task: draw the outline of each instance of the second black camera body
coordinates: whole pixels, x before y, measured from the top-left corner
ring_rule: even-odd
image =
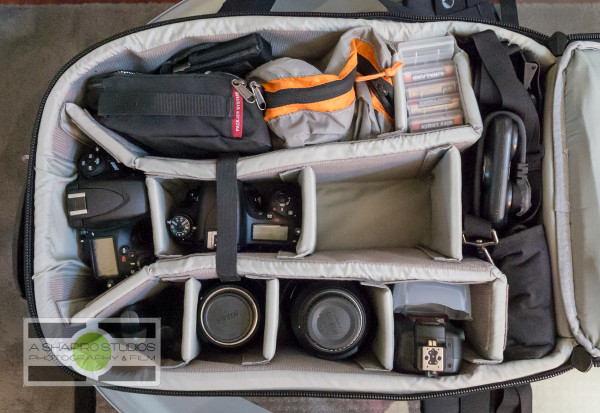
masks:
[[[395,313],[395,327],[396,347],[394,361],[395,368],[401,372],[410,373],[424,373],[431,377],[446,374],[456,374],[460,371],[462,356],[462,343],[464,339],[464,332],[446,321],[446,317],[414,316],[403,316]]]
[[[117,281],[134,273],[154,260],[154,253],[147,195],[144,176],[121,166],[105,152],[97,147],[81,155],[78,164],[79,176],[77,180],[67,185],[67,212],[70,227],[78,230],[79,240],[82,247],[84,260],[92,267],[95,277],[106,281],[109,288]]]
[[[238,208],[238,251],[267,252],[283,250],[295,251],[301,232],[301,194],[298,184],[263,182],[249,184],[238,181],[239,204],[226,207]],[[167,221],[168,232],[180,245],[195,252],[208,252],[217,249],[217,222],[216,185],[212,182],[207,182],[190,191],[185,201],[173,209],[170,217]]]

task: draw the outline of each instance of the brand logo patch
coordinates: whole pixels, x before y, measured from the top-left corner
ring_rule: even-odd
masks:
[[[232,88],[233,108],[232,131],[232,137],[238,138],[242,138],[243,126],[243,98],[238,91],[234,88]]]
[[[449,9],[450,9],[455,6],[453,5],[455,4],[454,0],[442,0],[442,4],[444,8]]]

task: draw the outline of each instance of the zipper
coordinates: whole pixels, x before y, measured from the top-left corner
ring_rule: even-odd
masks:
[[[571,41],[586,41],[584,40],[600,41],[600,33],[576,33],[578,34],[574,34],[566,35],[570,42]]]
[[[388,394],[315,391],[177,391],[109,386],[89,379],[61,364],[57,366],[78,381],[86,381],[95,385],[121,391],[155,395],[220,397],[224,396],[239,397],[309,397],[392,400],[407,401],[449,396],[458,396],[480,391],[487,391],[525,384],[554,377],[569,371],[573,368],[568,362],[563,365],[545,372],[519,379],[473,387],[465,389],[405,395],[392,395]],[[176,23],[214,18],[245,16],[265,16],[262,12],[247,12],[245,13],[225,13],[188,17],[153,23],[128,30],[109,37],[87,48],[72,58],[60,69],[51,82],[42,99],[35,119],[30,149],[25,200],[24,239],[24,258],[25,290],[29,313],[32,318],[38,317],[33,288],[33,269],[34,193],[36,153],[38,135],[44,107],[51,92],[60,77],[80,59],[94,50],[117,39],[150,29]],[[293,17],[312,17],[358,19],[375,19],[405,22],[459,21],[486,24],[504,28],[523,35],[545,45],[549,37],[534,30],[507,23],[467,17],[413,16],[387,12],[353,13],[278,12],[266,14],[270,16]],[[45,342],[40,323],[34,323],[34,327],[41,340]],[[600,359],[594,359],[594,366],[600,367]],[[251,85],[250,90],[255,101],[258,100]],[[576,34],[572,40],[580,40]]]
[[[260,110],[264,111],[266,108],[266,104],[260,86],[256,81],[252,81],[248,84],[245,80],[238,78],[232,80],[232,85],[234,89],[238,91],[245,101],[251,104],[255,103]]]

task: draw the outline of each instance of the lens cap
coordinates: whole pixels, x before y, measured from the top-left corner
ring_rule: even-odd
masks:
[[[250,340],[256,332],[260,316],[259,309],[255,299],[246,289],[236,286],[221,286],[209,293],[203,301],[200,311],[200,329],[207,340],[217,346],[230,348],[242,346]]]
[[[301,344],[321,357],[336,359],[348,357],[358,351],[358,347],[365,337],[367,328],[367,313],[362,301],[362,296],[358,290],[353,288],[337,288],[325,285],[324,288],[310,288],[307,295],[306,292],[300,294],[293,305],[292,322],[295,334]]]

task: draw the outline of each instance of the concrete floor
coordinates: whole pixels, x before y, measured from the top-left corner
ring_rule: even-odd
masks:
[[[25,302],[17,296],[12,276],[12,239],[15,228],[16,211],[19,206],[26,174],[26,161],[32,128],[39,103],[48,84],[63,63],[90,44],[126,29],[143,24],[167,8],[168,4],[132,4],[106,5],[89,4],[81,6],[0,6],[0,92],[0,202],[0,264],[0,367],[0,411],[13,412],[67,412],[73,410],[72,388],[26,388],[22,386],[22,329],[21,319],[28,315]],[[534,412],[595,412],[600,404],[600,368],[586,375],[576,372],[533,385]],[[522,25],[550,34],[558,30],[568,33],[600,31],[600,3],[542,4],[519,4]],[[272,405],[278,411],[298,411],[301,406],[316,408],[321,402],[313,399],[290,410],[293,406]],[[377,411],[400,412],[409,411],[405,403],[379,405]],[[98,401],[98,412],[114,411],[106,402]],[[264,407],[268,407],[263,400],[253,400]],[[374,412],[372,406],[358,405]],[[337,411],[332,406],[328,411]]]

